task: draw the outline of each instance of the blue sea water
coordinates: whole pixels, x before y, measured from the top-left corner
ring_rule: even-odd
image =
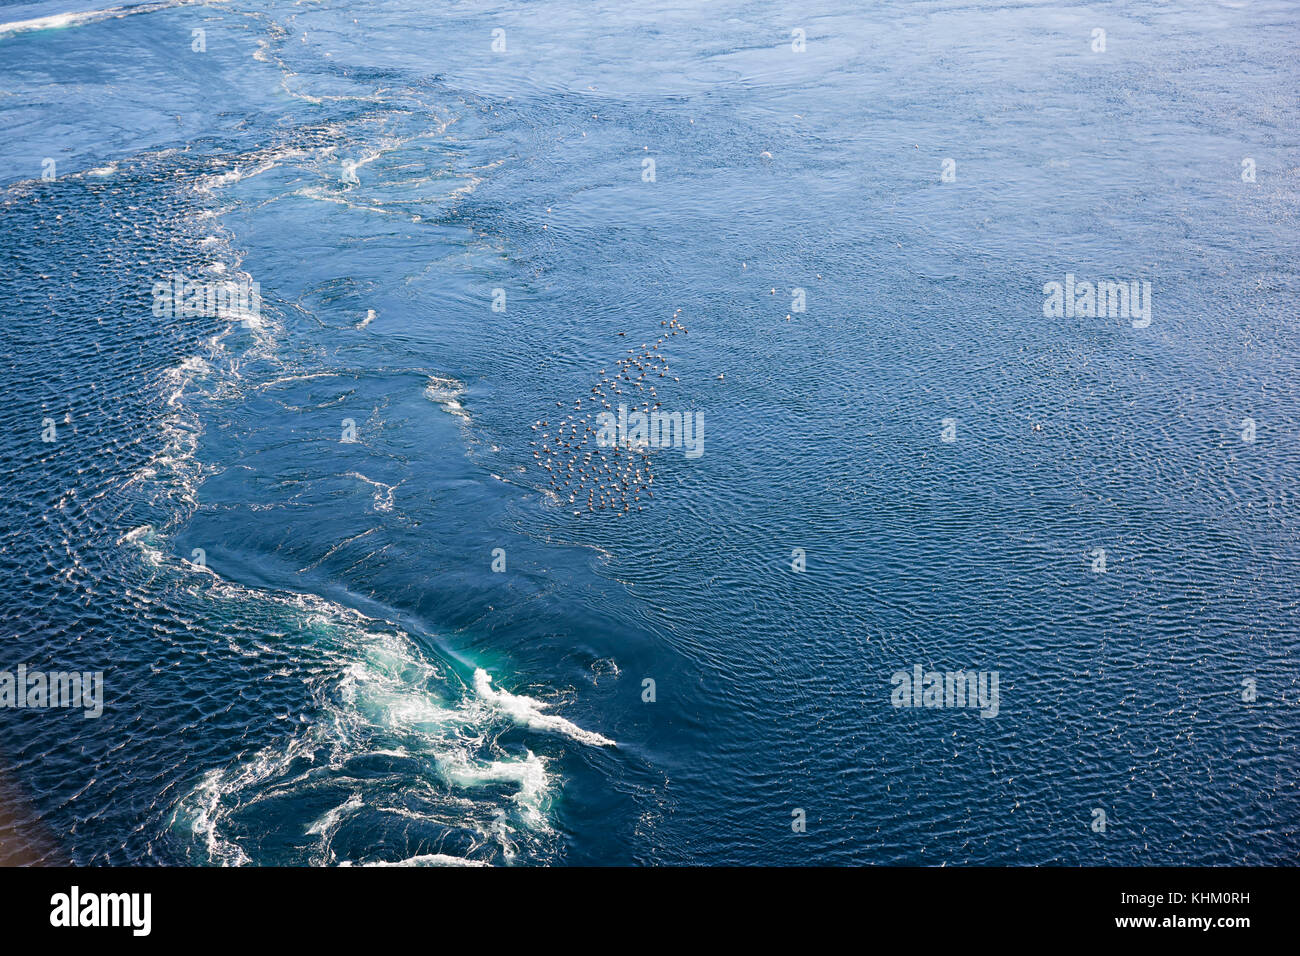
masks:
[[[95,864],[1282,864],[1296,861],[1300,458],[1300,86],[1297,9],[1290,2],[706,2],[154,2],[95,9],[69,2],[0,4],[0,475],[0,669],[104,671],[104,716],[69,710],[0,709],[0,860]],[[632,453],[654,480],[625,512],[558,495],[535,447],[633,349],[663,355],[656,399],[703,422],[703,455],[667,447]],[[999,711],[895,706],[894,675],[917,667],[998,672]],[[1082,280],[1150,281],[1152,318],[1044,314],[1045,283]],[[259,314],[156,315],[154,285],[177,273],[205,282],[257,281]]]

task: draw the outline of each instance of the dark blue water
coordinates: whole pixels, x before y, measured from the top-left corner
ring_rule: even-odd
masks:
[[[1,666],[104,671],[105,713],[0,708],[0,859],[106,863],[1222,864],[1296,861],[1300,405],[1300,86],[1297,13],[1289,3],[683,3],[661,9],[571,2],[238,2],[88,10],[71,3],[0,4],[0,384]],[[633,399],[702,420],[702,455],[674,447],[603,450],[583,436],[593,413]],[[891,676],[914,668],[998,672],[998,713],[893,705]],[[1044,315],[1044,285],[1079,280],[1151,283],[1150,324],[1117,314]],[[200,282],[257,281],[259,313],[156,315],[154,285],[176,272]]]

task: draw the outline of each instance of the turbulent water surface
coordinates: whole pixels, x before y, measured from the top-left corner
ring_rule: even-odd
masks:
[[[1288,3],[717,2],[631,3],[236,0],[228,3],[0,3],[0,472],[0,669],[103,671],[104,715],[17,707],[0,711],[0,857],[7,861],[195,864],[1286,863],[1297,853],[1298,605],[1300,84],[1296,9]],[[645,398],[696,423],[698,448],[642,447],[608,457],[563,422]],[[898,678],[914,669],[997,673],[997,708],[899,707]],[[1045,283],[1150,282],[1150,319],[1045,308]],[[260,304],[174,311],[155,307],[175,274],[199,283],[258,283]]]

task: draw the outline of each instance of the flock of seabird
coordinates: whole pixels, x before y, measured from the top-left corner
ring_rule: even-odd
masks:
[[[597,416],[606,411],[617,417],[618,404],[627,404],[629,414],[640,411],[648,415],[661,406],[655,384],[657,380],[680,380],[668,375],[668,364],[661,349],[670,338],[688,331],[679,320],[680,308],[671,319],[660,323],[664,330],[652,345],[643,342],[640,349],[628,349],[612,374],[600,368],[600,378],[586,397],[577,399],[564,417],[555,424],[540,419],[531,426],[539,435],[531,444],[536,465],[549,475],[551,490],[561,502],[576,507],[575,514],[608,510],[620,513],[643,509],[643,499],[653,498],[649,447],[619,443],[603,444],[598,440]],[[564,409],[564,403],[556,402],[557,409]]]

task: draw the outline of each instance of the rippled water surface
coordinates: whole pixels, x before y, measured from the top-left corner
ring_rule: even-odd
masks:
[[[105,713],[0,709],[0,858],[12,862],[251,864],[1062,864],[1289,863],[1296,861],[1300,420],[1300,87],[1297,10],[1288,3],[677,2],[159,2],[95,10],[69,3],[0,3],[0,474],[0,669],[104,671]],[[656,446],[609,455],[563,424],[634,398],[700,421],[701,455]],[[914,668],[998,672],[998,711],[894,706],[892,675]],[[1044,283],[1083,279],[1151,282],[1151,324],[1115,315],[1044,315]],[[257,281],[260,310],[159,316],[154,285],[177,273],[201,282]]]

